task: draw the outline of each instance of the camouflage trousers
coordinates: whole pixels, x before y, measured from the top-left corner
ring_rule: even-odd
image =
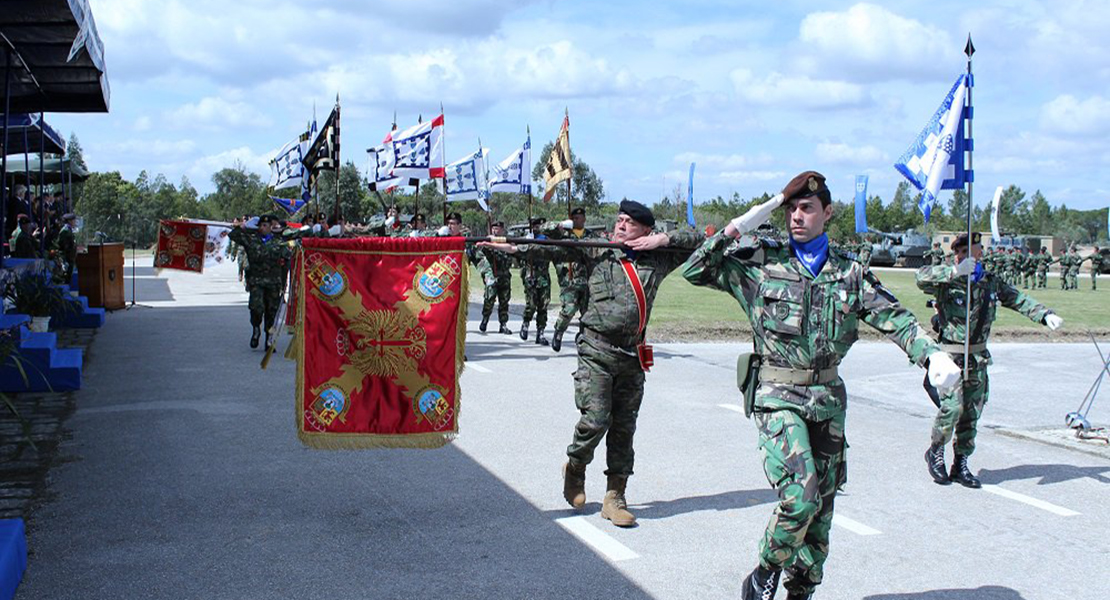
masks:
[[[1067,273],[1066,269],[1062,269],[1059,274],[1060,278],[1060,289],[1067,289]]]
[[[934,422],[931,437],[932,445],[944,445],[955,436],[954,452],[968,457],[974,452],[978,421],[984,406],[988,398],[989,384],[987,368],[969,368],[968,380],[955,390],[941,397],[940,408]]]
[[[574,430],[573,440],[567,449],[568,460],[577,465],[588,465],[593,459],[595,450],[604,436],[607,448],[605,475],[630,476],[633,472],[634,455],[633,440],[644,388],[645,376],[637,356],[580,334],[576,340],[579,366],[573,375],[575,402],[581,416]]]
[[[1036,288],[1042,288],[1042,289],[1047,287],[1047,271],[1038,271],[1036,275]]]
[[[766,568],[786,570],[785,588],[792,593],[802,595],[809,593],[822,581],[824,564],[829,550],[829,535],[832,524],[836,491],[846,481],[846,462],[845,417],[843,413],[827,421],[817,422],[808,420],[792,410],[780,409],[753,414],[757,426],[766,477],[780,498],[760,543],[760,563]]]
[[[483,320],[488,319],[492,314],[495,302],[497,305],[498,319],[499,323],[503,325],[507,324],[509,317],[509,304],[511,296],[511,279],[492,279],[485,282],[482,313]]]
[[[249,300],[248,305],[250,312],[250,318],[252,326],[261,326],[265,321],[265,329],[268,330],[273,326],[281,298],[282,289],[275,281],[275,285],[250,284],[249,289]]]
[[[523,318],[524,323],[530,323],[534,316],[537,331],[542,331],[546,328],[551,291],[550,280],[534,279],[525,280],[525,290],[526,303]]]
[[[1067,282],[1066,289],[1078,289],[1078,270],[1073,269],[1069,269],[1067,275]]]
[[[1025,272],[1024,275],[1023,288],[1028,289],[1031,287],[1035,287],[1035,281],[1034,272]]]
[[[584,313],[588,304],[588,288],[584,285],[569,285],[561,288],[560,295],[561,307],[554,328],[556,332],[562,332],[566,331],[575,316]]]
[[[1097,287],[1097,283],[1098,271],[1092,266],[1091,275],[1091,289],[1096,291]]]

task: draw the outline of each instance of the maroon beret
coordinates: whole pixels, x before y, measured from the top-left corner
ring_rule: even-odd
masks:
[[[824,206],[831,202],[831,195],[826,185],[824,176],[815,171],[806,171],[794,177],[783,189],[784,203],[794,199],[819,196]]]

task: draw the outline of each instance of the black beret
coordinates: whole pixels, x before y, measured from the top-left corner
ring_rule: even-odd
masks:
[[[581,215],[586,215],[585,211],[583,207],[577,207],[573,209],[572,209],[569,214],[570,216]]]
[[[258,224],[260,225],[264,223],[273,223],[277,221],[276,215],[268,214],[264,214],[259,216]]]
[[[957,250],[959,248],[968,246],[968,233],[960,233],[953,241],[950,246],[953,251]],[[972,244],[981,244],[981,234],[978,232],[973,232],[971,236]]]
[[[831,195],[826,185],[824,176],[815,171],[806,171],[793,178],[783,189],[784,203],[796,199],[818,196],[824,206],[831,203]]]
[[[495,221],[491,223],[491,227],[499,227],[504,228],[504,221]]]
[[[546,224],[546,219],[542,217],[535,217],[530,220],[530,226],[533,227],[540,225]]]
[[[641,203],[631,200],[621,200],[619,207],[619,212],[627,215],[636,222],[649,227],[654,227],[655,223],[655,218],[651,210]]]
[[[461,224],[463,220],[461,214],[457,212],[452,212],[447,215],[446,220],[448,221],[455,220]]]
[[[411,217],[411,221],[419,221],[426,222],[426,217],[424,214],[420,213],[416,213]]]

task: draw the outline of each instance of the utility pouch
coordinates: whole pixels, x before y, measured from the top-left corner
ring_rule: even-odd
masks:
[[[762,362],[762,355],[755,353],[743,353],[738,356],[737,363],[737,385],[744,398],[743,406],[745,416],[750,418],[754,409],[756,394],[760,386],[759,375]]]

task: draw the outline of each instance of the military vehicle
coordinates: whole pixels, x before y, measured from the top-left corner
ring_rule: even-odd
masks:
[[[925,264],[924,254],[932,247],[930,238],[917,232],[912,228],[903,233],[889,233],[873,230],[868,235],[876,235],[881,237],[882,241],[872,244],[871,266],[892,266],[912,268],[918,268]]]

